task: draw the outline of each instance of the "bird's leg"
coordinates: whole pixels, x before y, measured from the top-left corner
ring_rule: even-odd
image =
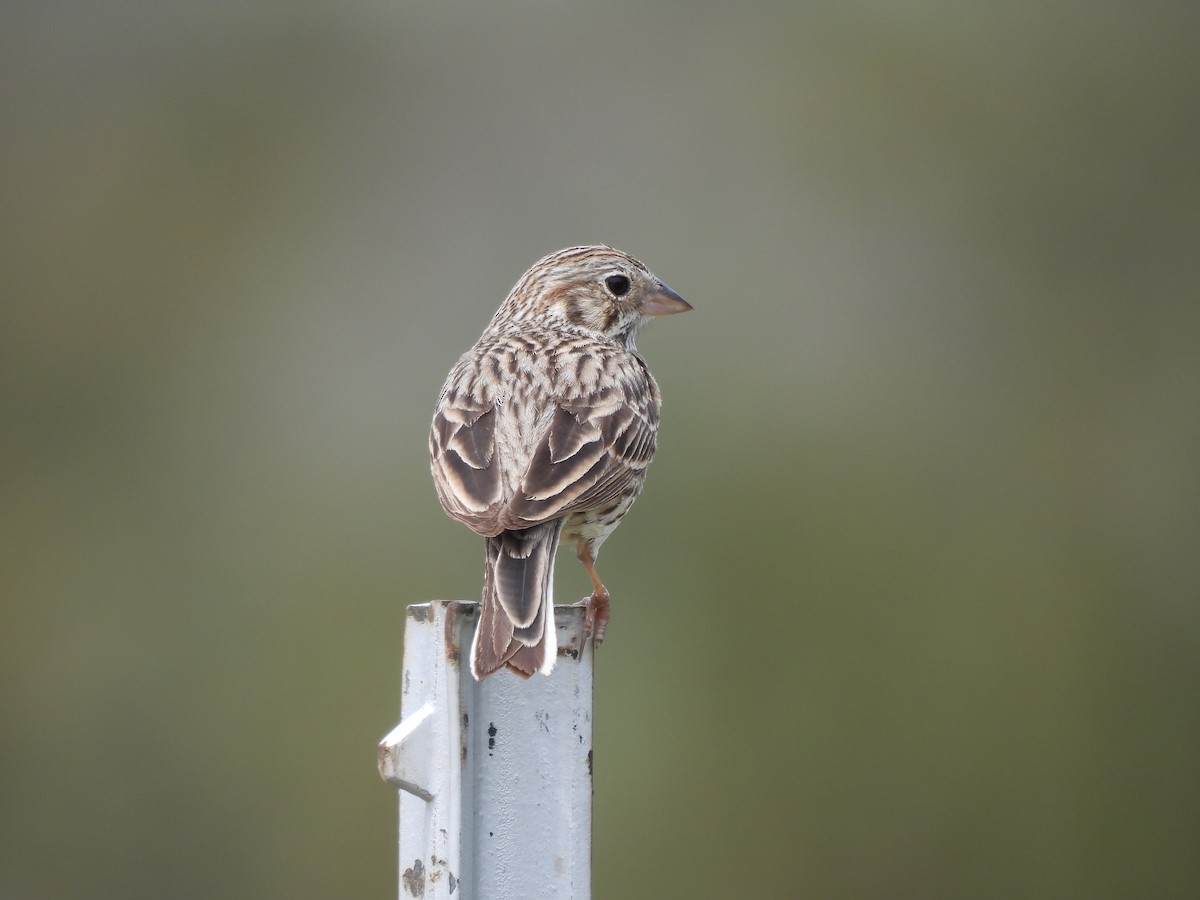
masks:
[[[589,635],[597,646],[601,644],[605,635],[610,614],[610,595],[596,572],[590,542],[582,538],[576,545],[577,557],[587,572],[593,584],[593,592],[591,596],[582,600],[576,605],[586,607],[586,612],[583,629],[582,643],[586,643]]]

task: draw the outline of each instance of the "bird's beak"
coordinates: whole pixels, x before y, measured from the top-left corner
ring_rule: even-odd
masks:
[[[683,298],[660,281],[657,285],[657,289],[649,293],[641,303],[640,312],[642,316],[661,316],[689,311],[694,308]]]

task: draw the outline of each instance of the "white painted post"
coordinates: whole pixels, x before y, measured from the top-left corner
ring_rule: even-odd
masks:
[[[407,607],[400,724],[378,745],[379,771],[386,782],[400,788],[400,897],[455,900],[531,900],[544,897],[590,899],[592,716],[592,653],[579,653],[584,609],[566,606],[555,607],[559,658],[552,674],[523,680],[505,669],[482,682],[474,681],[467,658],[478,614],[478,603],[437,601]]]

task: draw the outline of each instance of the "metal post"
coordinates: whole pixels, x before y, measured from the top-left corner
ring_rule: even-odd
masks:
[[[579,653],[583,609],[566,606],[555,607],[559,659],[551,675],[522,679],[506,670],[476,683],[466,659],[478,614],[477,603],[437,601],[407,607],[400,724],[379,744],[379,773],[400,791],[400,896],[462,900],[530,900],[547,897],[587,900],[590,896],[592,717],[592,653]]]

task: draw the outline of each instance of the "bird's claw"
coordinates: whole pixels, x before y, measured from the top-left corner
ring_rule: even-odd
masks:
[[[580,600],[574,606],[585,608],[586,612],[582,630],[581,647],[591,638],[594,647],[599,646],[603,641],[607,628],[610,615],[611,603],[607,590],[602,590]]]

